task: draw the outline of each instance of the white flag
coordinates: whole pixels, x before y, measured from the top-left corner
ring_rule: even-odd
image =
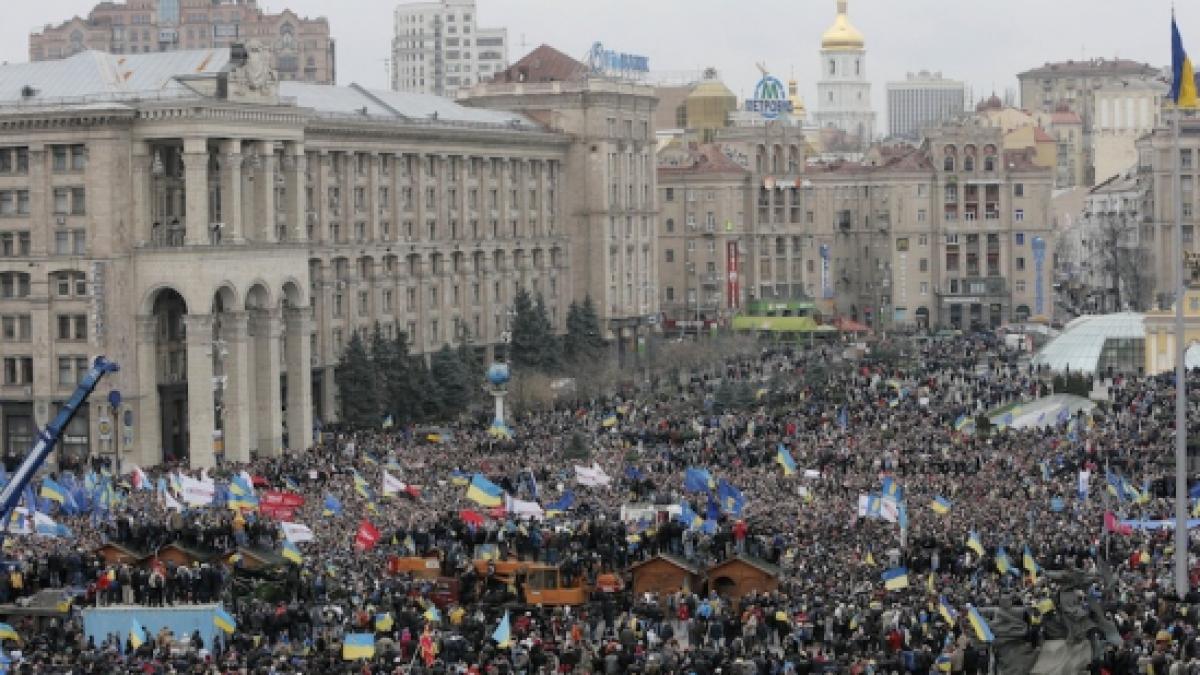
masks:
[[[184,510],[182,504],[168,493],[164,492],[162,494],[164,498],[164,505],[167,510],[175,510],[181,512]]]
[[[181,495],[182,500],[190,506],[211,506],[216,490],[215,485],[211,480],[198,480],[185,475],[180,475]]]
[[[281,523],[281,528],[285,537],[294,543],[312,542],[315,538],[314,534],[310,528],[304,524],[286,521]]]
[[[386,495],[397,494],[406,491],[406,484],[393,476],[385,470],[383,473],[382,494]]]

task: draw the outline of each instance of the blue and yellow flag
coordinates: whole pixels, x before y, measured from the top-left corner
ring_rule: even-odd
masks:
[[[472,478],[466,494],[467,498],[484,507],[496,507],[504,504],[504,494],[502,489],[477,472]]]
[[[303,561],[303,557],[297,546],[289,539],[285,539],[282,548],[282,557],[291,562],[297,564],[301,564]]]
[[[508,610],[506,610],[503,618],[493,633],[492,638],[500,648],[506,648],[510,646],[512,641],[511,626]]]
[[[900,590],[908,587],[907,567],[898,567],[884,571],[882,577],[886,590]]]
[[[1036,580],[1041,571],[1040,567],[1034,558],[1032,553],[1027,544],[1024,548],[1023,557],[1023,568]]]
[[[466,474],[456,469],[451,471],[451,483],[456,486],[467,486],[470,481],[470,477]]]
[[[978,639],[984,642],[990,642],[994,641],[994,636],[989,626],[984,618],[979,613],[975,607],[968,606],[968,620],[975,632]]]
[[[995,556],[995,563],[998,570],[1002,575],[1013,571],[1011,561],[1003,546],[1000,546]]]
[[[49,477],[43,479],[39,493],[39,497],[51,500],[57,502],[61,505],[65,504],[67,497],[67,492],[65,488]]]
[[[323,514],[324,516],[340,515],[342,511],[342,503],[331,494],[325,494]]]
[[[697,529],[703,525],[703,518],[693,510],[688,502],[685,500],[680,503],[681,508],[680,519],[683,524],[691,529]]]
[[[956,624],[958,615],[957,611],[947,602],[944,596],[939,596],[938,603],[938,610],[941,615],[948,625],[953,626]]]
[[[384,613],[376,614],[374,621],[375,630],[381,632],[386,632],[391,631],[394,625],[394,619],[390,612],[386,612]]]
[[[777,451],[776,462],[780,464],[783,468],[785,475],[792,475],[796,473],[797,468],[793,457],[786,447],[782,444],[780,444]]]
[[[358,633],[354,634],[346,634],[343,639],[342,656],[343,660],[349,660],[368,659],[373,657],[375,653],[375,644],[374,635],[369,633]]]
[[[231,615],[222,608],[218,607],[215,611],[213,618],[214,624],[217,628],[228,634],[232,634],[236,629],[236,621]]]
[[[1172,73],[1172,83],[1169,95],[1170,100],[1179,108],[1197,108],[1197,95],[1194,68],[1183,46],[1182,39],[1175,19],[1172,14],[1171,29]]]
[[[136,618],[132,618],[129,634],[129,640],[134,649],[138,649],[148,640],[144,629],[140,623]]]
[[[9,623],[0,623],[0,639],[5,639],[19,641],[20,639],[14,628]]]
[[[943,515],[949,512],[951,508],[951,502],[942,496],[936,496],[932,501],[930,505],[933,511]]]
[[[708,492],[716,488],[716,482],[709,471],[707,469],[695,467],[690,467],[685,470],[684,483],[684,490],[690,492]]]
[[[441,617],[440,613],[437,607],[431,603],[430,603],[422,615],[427,621],[436,623],[440,621]]]
[[[984,555],[985,551],[978,533],[972,530],[969,534],[966,544],[966,546],[980,556]]]

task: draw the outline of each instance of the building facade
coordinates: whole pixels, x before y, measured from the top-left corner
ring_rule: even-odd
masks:
[[[1153,275],[1140,240],[1142,225],[1140,210],[1142,188],[1134,166],[1123,174],[1111,177],[1087,192],[1077,232],[1063,233],[1064,240],[1060,246],[1060,264],[1068,274],[1072,293],[1081,309],[1097,312],[1138,311],[1146,309],[1150,299]]]
[[[861,152],[867,148],[875,137],[875,113],[871,104],[871,86],[867,77],[865,40],[862,34],[850,24],[847,13],[847,0],[838,0],[836,21],[822,36],[820,55],[822,76],[817,84],[818,100],[814,119],[819,126],[832,132],[837,137],[831,137],[826,144],[826,151]]]
[[[431,2],[408,2],[399,4],[394,11],[394,33],[391,62],[391,88],[396,91],[423,93],[453,98],[460,89],[491,78],[508,67],[507,30],[503,28],[480,28],[477,24],[476,0],[439,0]]]
[[[227,47],[253,39],[269,49],[272,66],[279,79],[332,84],[335,80],[335,49],[327,19],[300,17],[287,8],[277,14],[264,13],[256,0],[126,0],[122,2],[105,1],[97,4],[85,18],[75,17],[56,26],[47,24],[40,32],[30,33],[30,61],[64,58],[86,50],[97,50],[115,54],[129,54]]]
[[[1196,192],[1197,166],[1200,161],[1200,119],[1192,117],[1181,120],[1179,148],[1176,152],[1171,126],[1161,126],[1138,141],[1138,177],[1142,186],[1140,207],[1141,217],[1140,241],[1150,254],[1149,268],[1153,273],[1153,299],[1160,308],[1169,306],[1181,285],[1178,273],[1178,261],[1181,254],[1196,254],[1200,249],[1196,244],[1195,230],[1197,223]],[[1183,252],[1179,250],[1176,240],[1176,223],[1182,226]],[[1177,184],[1174,178],[1177,161],[1181,179]]]
[[[584,65],[544,44],[489,81],[460,92],[459,101],[466,105],[518,112],[545,125],[547,129],[571,139],[564,162],[563,211],[566,221],[563,231],[570,240],[572,285],[577,300],[591,294],[607,339],[612,339],[619,357],[643,348],[658,319],[658,212],[656,179],[654,117],[656,102],[652,87],[618,79],[591,75]]]
[[[1111,98],[1111,94],[1099,97],[1097,92],[1129,87],[1131,83],[1151,83],[1162,77],[1161,70],[1149,64],[1129,60],[1100,58],[1090,60],[1049,63],[1018,74],[1022,109],[1052,113],[1064,108],[1078,115],[1082,126],[1083,172],[1077,184],[1090,186],[1107,177],[1098,173],[1094,134],[1100,113],[1097,101]],[[1109,147],[1105,153],[1113,153]]]
[[[1163,82],[1135,80],[1101,87],[1094,92],[1096,116],[1093,132],[1095,175],[1098,183],[1126,172],[1135,167],[1137,163],[1136,143],[1138,138],[1153,131],[1162,121],[1162,104],[1169,87]]]
[[[41,64],[0,67],[3,92],[30,88],[23,100],[0,101],[0,421],[5,453],[21,456],[98,353],[119,361],[122,370],[102,386],[123,392],[122,410],[110,410],[101,390],[67,431],[59,458],[67,462],[92,452],[116,453],[145,466],[173,458],[198,466],[309,447],[315,420],[337,420],[337,393],[333,375],[342,347],[354,332],[405,330],[417,354],[466,340],[483,348],[501,341],[517,287],[542,293],[559,330],[573,292],[563,199],[569,140],[523,117],[386,91],[278,81],[261,46],[112,57],[95,51]],[[99,436],[100,420],[118,420],[112,439]],[[100,74],[127,71],[118,85]]]
[[[888,130],[891,137],[918,140],[923,129],[939,125],[965,113],[966,90],[963,82],[943,78],[940,72],[921,71],[917,73],[908,73],[904,81],[887,83]]]

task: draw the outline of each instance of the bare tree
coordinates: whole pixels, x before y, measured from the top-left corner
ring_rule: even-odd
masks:
[[[1127,213],[1110,213],[1102,214],[1097,233],[1097,249],[1098,265],[1105,288],[1105,308],[1118,311],[1127,303],[1133,310],[1140,310],[1144,307],[1145,297],[1151,286],[1150,271],[1147,266],[1144,249],[1140,245],[1136,220]],[[1112,302],[1111,308],[1107,307],[1109,297]]]

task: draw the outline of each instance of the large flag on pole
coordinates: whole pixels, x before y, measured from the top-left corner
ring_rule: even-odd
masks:
[[[1174,15],[1172,15],[1171,28],[1172,70],[1172,83],[1169,95],[1172,102],[1179,108],[1197,108],[1197,95],[1194,68],[1183,46],[1182,39]]]

